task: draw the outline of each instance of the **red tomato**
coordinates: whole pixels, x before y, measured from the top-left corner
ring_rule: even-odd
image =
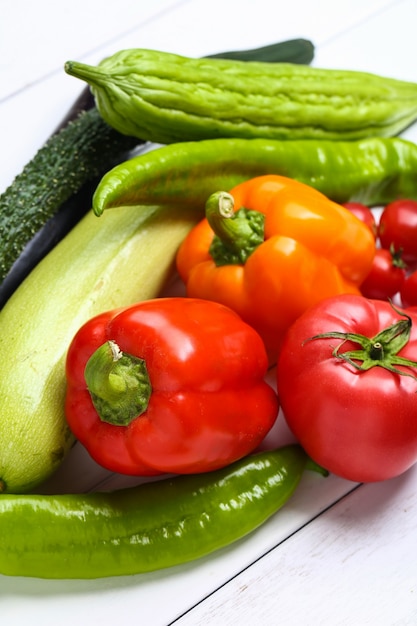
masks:
[[[379,237],[382,247],[388,249],[393,245],[396,251],[402,249],[402,255],[405,262],[412,264],[417,263],[417,201],[413,200],[402,199],[392,202],[385,207],[380,218],[378,232]]]
[[[389,250],[382,248],[376,250],[371,270],[361,286],[361,293],[366,297],[376,299],[389,299],[399,292],[405,279],[406,273],[404,263],[398,258],[396,254],[392,254]]]
[[[403,307],[411,307],[417,306],[417,271],[415,271],[408,276],[407,276],[402,285],[400,292],[401,300]]]
[[[376,240],[378,228],[376,221],[373,213],[371,209],[365,205],[361,203],[355,202],[348,202],[341,205],[346,208],[368,226],[371,230]]]
[[[414,360],[417,354],[417,313],[410,310],[409,317],[397,311],[387,302],[351,295],[331,297],[308,310],[289,328],[280,354],[277,371],[278,393],[285,418],[292,432],[313,460],[334,474],[353,481],[364,482],[384,480],[401,474],[417,461],[417,364]],[[391,330],[380,335],[385,329],[399,323],[400,335]],[[402,364],[401,359],[411,359],[411,365]],[[385,358],[381,357],[381,348],[385,348]],[[317,338],[321,334],[331,334],[331,336]]]

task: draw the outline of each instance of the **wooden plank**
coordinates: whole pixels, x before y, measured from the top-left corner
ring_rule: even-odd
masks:
[[[303,624],[307,626],[326,625],[360,626],[369,625],[387,626],[413,624],[417,623],[417,544],[415,537],[417,506],[417,467],[400,477],[384,483],[361,485],[317,518],[215,593],[175,622],[179,626],[220,623],[243,626],[284,624],[288,626]]]

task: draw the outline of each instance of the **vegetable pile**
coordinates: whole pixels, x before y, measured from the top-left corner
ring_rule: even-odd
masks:
[[[90,208],[91,195],[101,176],[115,164],[126,159],[131,151],[144,143],[143,139],[122,134],[106,123],[98,111],[90,90],[85,88],[56,131],[27,164],[13,182],[0,196],[0,307],[2,307],[13,292],[41,259],[59,242]],[[257,49],[218,53],[215,58],[240,58],[245,61],[310,63],[314,55],[314,46],[309,40],[297,39],[277,43]]]
[[[239,539],[263,523],[291,498],[306,469],[358,482],[384,481],[404,472],[417,461],[416,387],[417,383],[417,145],[396,136],[417,118],[417,85],[375,75],[309,67],[314,48],[304,39],[262,49],[193,59],[150,50],[122,50],[93,68],[71,60],[64,70],[90,83],[96,104],[46,146],[0,200],[5,208],[0,237],[11,227],[21,232],[15,249],[5,237],[0,266],[4,280],[32,235],[87,181],[98,177],[81,218],[46,255],[35,261],[0,311],[0,342],[9,359],[0,366],[0,532],[9,539],[0,546],[1,574],[50,578],[89,578],[146,572],[194,560]],[[94,460],[109,471],[157,480],[111,493],[44,496],[35,491],[55,472],[76,440],[85,447]],[[65,178],[73,167],[69,156],[86,131],[81,155],[87,162],[108,132],[117,147],[101,148],[98,167],[93,161],[68,184],[58,176],[50,205],[40,212],[52,170],[48,160],[62,143]],[[293,444],[259,452],[281,409],[295,440]],[[124,152],[146,141],[168,144],[123,160]],[[174,278],[183,281],[184,296],[160,296]],[[267,380],[267,370],[276,364],[276,391]],[[29,232],[21,228],[25,213],[32,219]],[[19,200],[14,214],[10,197]]]

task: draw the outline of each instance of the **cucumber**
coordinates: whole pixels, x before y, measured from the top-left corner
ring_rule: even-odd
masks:
[[[58,133],[54,134],[27,165],[0,197],[0,281],[4,281],[12,266],[36,232],[52,217],[63,204],[88,181],[99,178],[113,165],[126,158],[129,150],[139,143],[136,138],[121,135],[104,122],[95,107],[83,112]]]
[[[302,64],[310,64],[314,57],[314,45],[310,40],[299,38],[281,42],[258,48],[246,50],[240,50],[208,55],[206,58],[232,59],[246,61],[273,62],[295,63]]]
[[[11,267],[0,286],[0,309],[2,308],[14,291],[36,265],[70,230],[83,216],[90,207],[91,197],[100,179],[95,179],[85,184],[59,207],[56,213],[43,224],[33,238],[26,243],[23,250]],[[28,237],[31,231],[28,228]]]

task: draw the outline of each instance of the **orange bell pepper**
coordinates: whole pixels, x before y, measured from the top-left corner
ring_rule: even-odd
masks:
[[[328,297],[344,293],[360,294],[359,286],[369,272],[375,252],[375,241],[369,228],[348,210],[307,185],[284,176],[266,175],[246,181],[236,186],[230,193],[218,192],[209,197],[206,206],[206,218],[194,227],[181,245],[177,255],[177,270],[186,287],[187,295],[220,302],[235,310],[244,320],[255,328],[264,340],[270,359],[275,360],[287,329],[307,308]]]

